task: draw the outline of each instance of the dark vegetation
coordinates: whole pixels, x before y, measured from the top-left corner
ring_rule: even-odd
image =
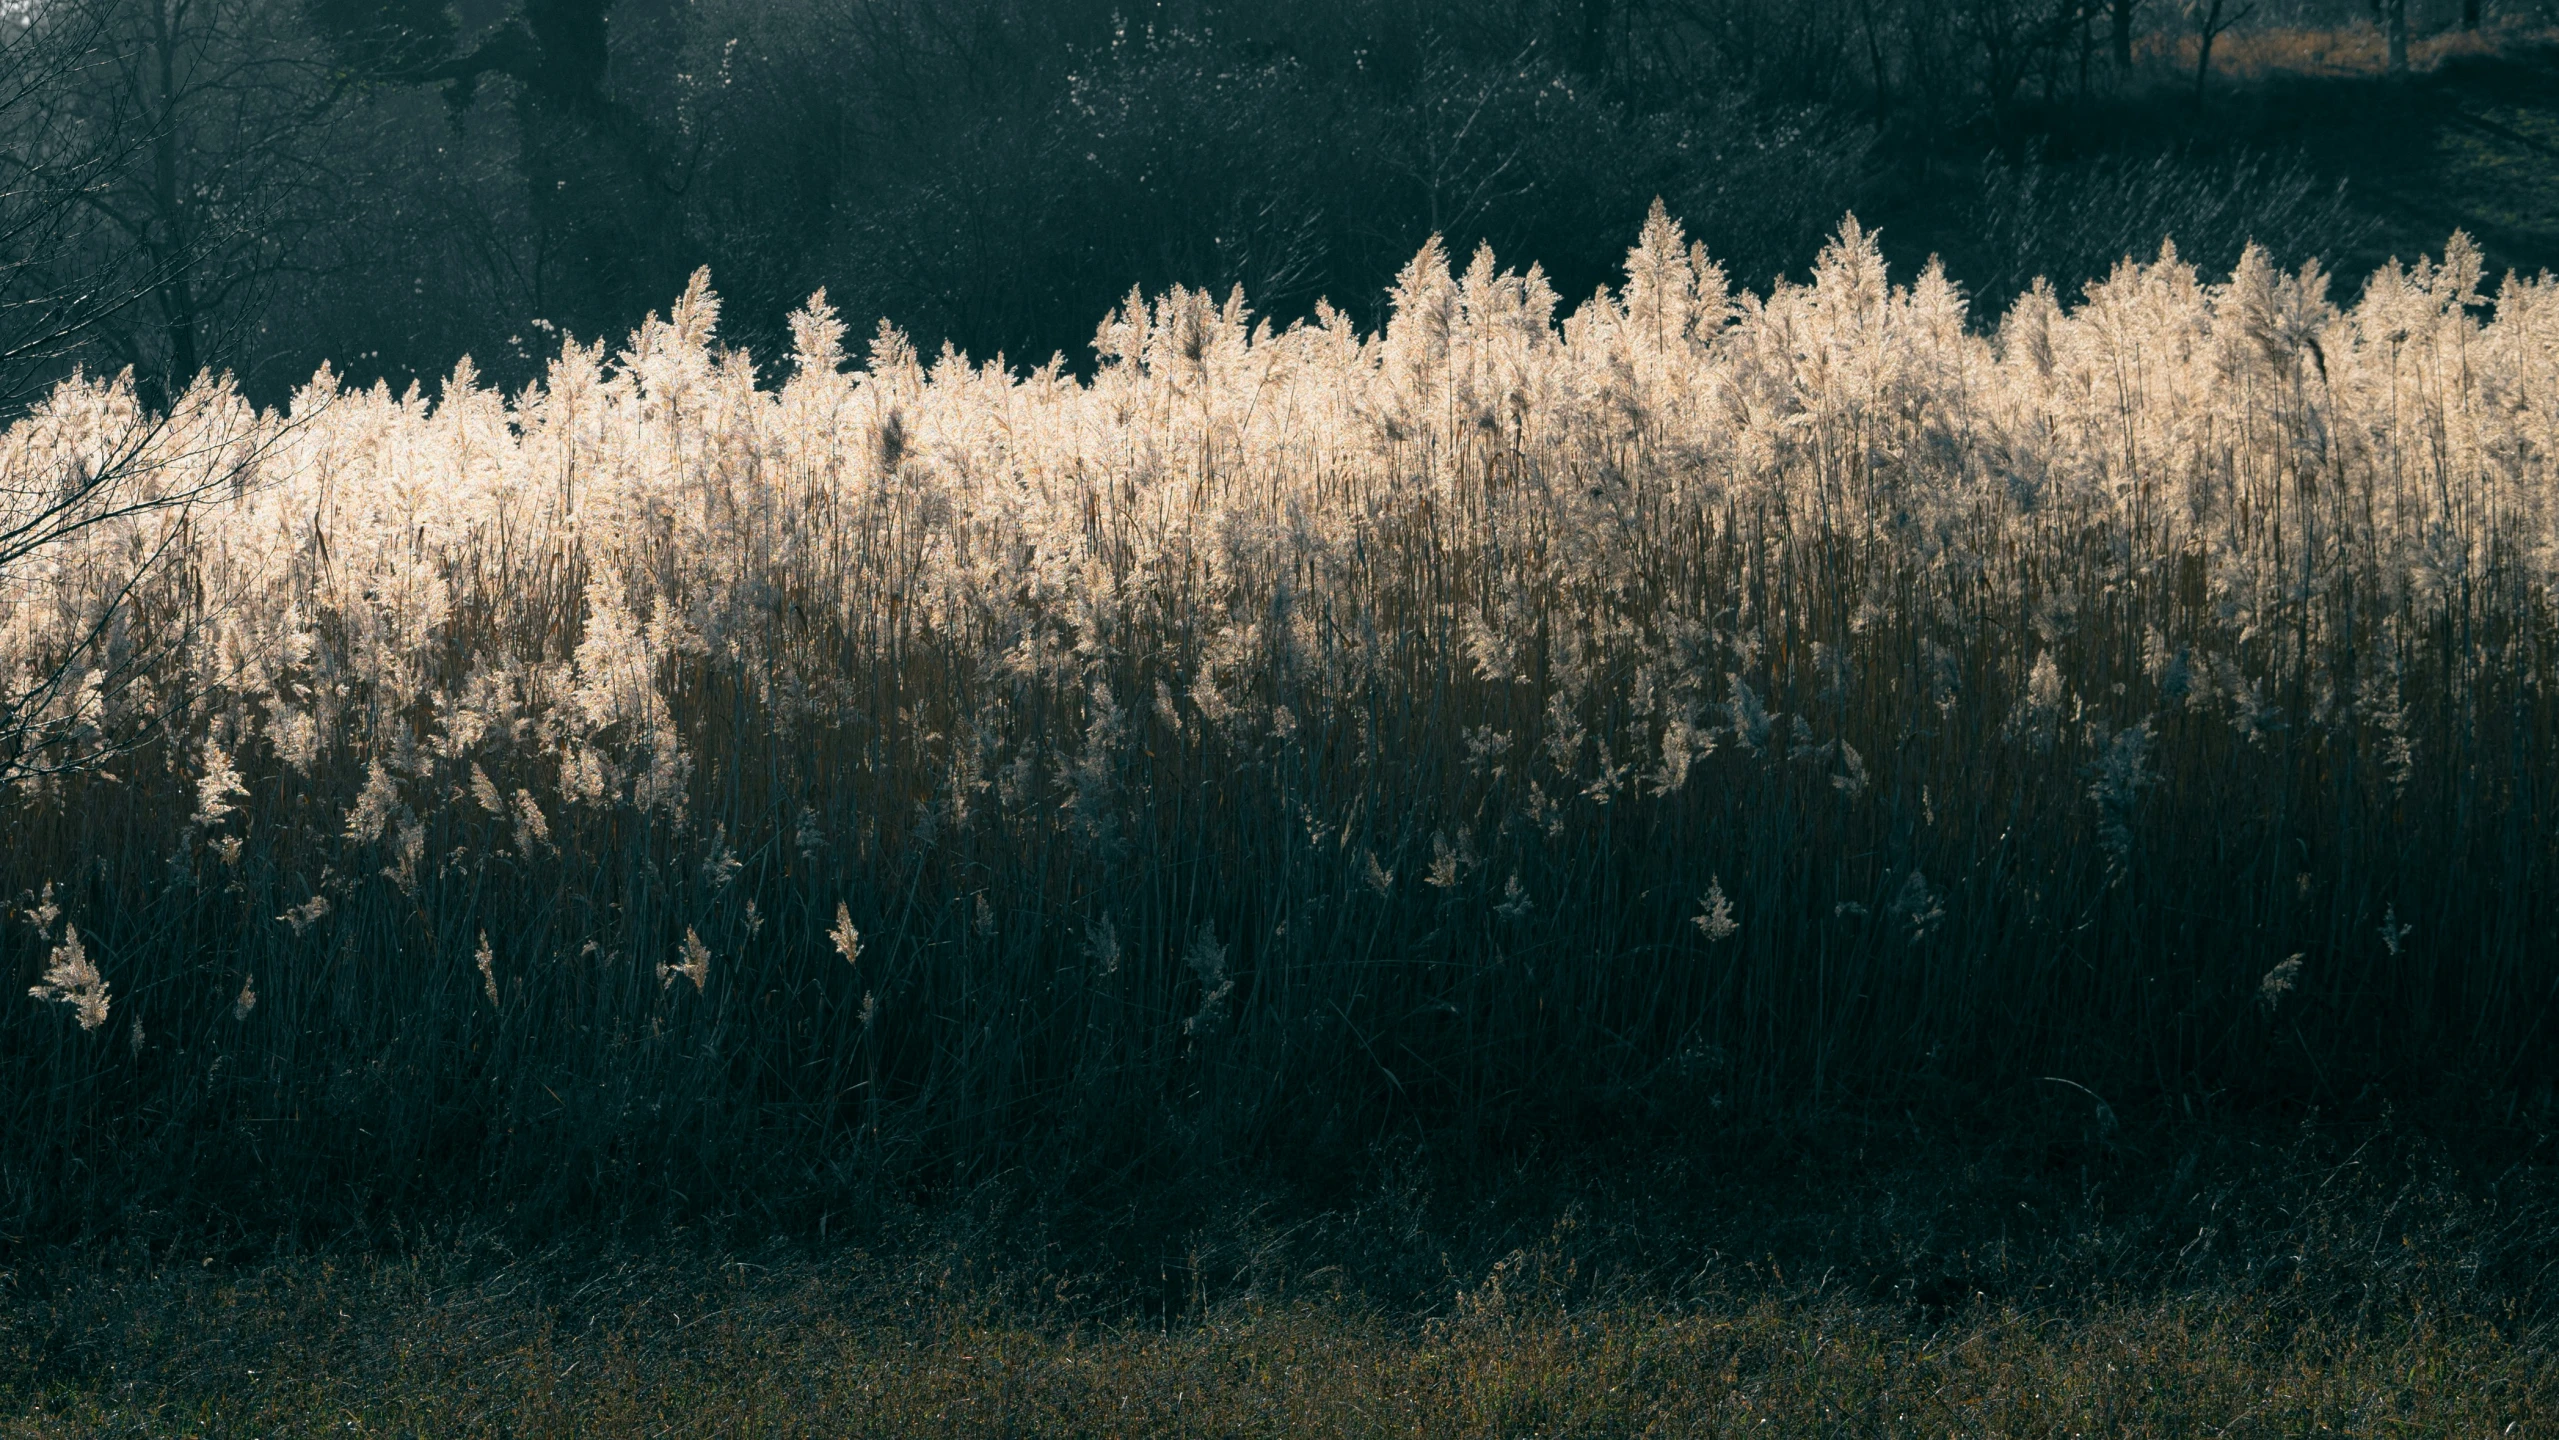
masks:
[[[0,1434],[254,1436],[996,1435],[1448,1436],[2532,1434],[2552,1423],[2559,1382],[2542,1292],[2554,1231],[2548,1155],[2473,1131],[2452,1147],[2392,1125],[2238,1126],[2143,1114],[2105,1131],[2067,1101],[2000,1107],[1995,1130],[1826,1125],[1706,1156],[1654,1147],[1488,1171],[1408,1161],[1346,1205],[1228,1184],[1156,1192],[1142,1208],[1094,1216],[997,1187],[931,1210],[858,1202],[822,1236],[749,1238],[693,1226],[612,1243],[581,1235],[537,1241],[495,1218],[304,1246],[168,1237],[21,1255],[0,1272]]]
[[[1094,321],[1132,285],[1243,286],[1261,314],[1301,316],[1322,296],[1371,321],[1385,283],[1428,234],[1539,259],[1567,298],[1614,277],[1625,221],[1656,196],[1745,284],[1803,265],[1845,211],[1857,211],[1906,271],[1932,253],[1994,306],[2041,273],[2064,289],[2174,235],[2190,259],[2225,268],[2251,236],[2287,266],[2314,253],[2349,277],[2470,227],[2495,270],[2553,259],[2551,61],[2533,38],[2550,17],[2525,0],[2488,5],[2476,44],[2455,0],[2273,0],[2207,7],[2146,0],[1310,0],[1289,5],[992,0],[528,0],[51,0],[10,20],[0,104],[17,223],[0,218],[0,348],[16,397],[66,364],[135,369],[155,393],[205,367],[228,370],[271,403],[327,362],[346,380],[436,383],[463,354],[502,386],[528,380],[564,337],[617,337],[706,263],[739,321],[728,338],[767,358],[788,350],[775,320],[822,286],[859,329],[884,314],[931,346],[1086,366]],[[2400,5],[2415,37],[2411,75],[2389,75],[2376,28]],[[2196,43],[2209,28],[2220,60],[2198,79]]]
[[[2465,985],[2456,960],[2410,981],[2259,1010],[2161,1051],[2095,1056],[2096,1089],[2014,1072],[2058,1042],[2030,1034],[1996,1057],[1914,1058],[1877,1024],[1844,1079],[1808,1050],[1746,1075],[1716,1048],[1476,1056],[1352,1116],[1195,1086],[1138,1130],[1055,1127],[1056,1095],[958,1096],[919,1082],[906,1114],[720,1107],[723,1055],[642,1075],[683,1124],[541,1110],[530,1089],[606,1053],[594,1036],[478,1030],[472,974],[387,972],[368,1011],[385,1069],[273,1031],[235,1075],[9,1097],[0,1232],[0,1407],[24,1433],[586,1433],[689,1425],[780,1433],[1376,1432],[1745,1431],[1767,1416],[1942,1433],[1953,1414],[1985,1430],[2492,1430],[2549,1423],[2550,1014],[2517,966],[2491,1054],[2453,1026],[2392,1025]],[[464,353],[503,386],[529,381],[566,338],[618,337],[707,263],[730,304],[723,337],[776,371],[784,316],[811,292],[975,354],[1091,366],[1093,323],[1132,286],[1235,285],[1283,320],[1327,297],[1367,323],[1423,236],[1540,260],[1568,298],[1620,275],[1629,219],[1656,196],[1748,286],[1801,267],[1849,209],[1877,226],[1900,275],[1937,254],[1991,314],[2042,275],[2066,289],[2162,242],[2224,271],[2248,239],[2351,277],[2469,229],[2495,270],[2559,264],[2559,65],[2532,6],[2489,4],[2490,45],[2459,44],[2462,6],[2408,0],[2410,72],[2391,73],[2387,7],[2196,6],[1883,0],[1238,5],[410,0],[54,0],[6,55],[0,266],[0,404],[20,409],[70,366],[132,369],[156,399],[212,367],[276,402],[315,370],[431,390]],[[2522,680],[2475,731],[2493,781],[2427,792],[2535,816],[2549,727]],[[157,905],[153,855],[86,892],[93,912],[185,917],[129,944],[176,953],[273,896]],[[2423,933],[2511,957],[2541,874],[2519,859],[2513,910],[2467,912],[2447,885]],[[777,842],[746,873],[812,953],[829,915]],[[2350,848],[2447,837],[2514,857],[2447,809],[2412,822],[2358,810]],[[98,801],[90,833],[147,833],[185,783]],[[917,1021],[907,1074],[1008,1072]],[[2063,976],[2033,996],[1967,996],[1965,1014],[2122,996]],[[328,1020],[331,1000],[274,977],[260,1024]],[[618,831],[596,852],[608,866],[695,862]],[[1440,1046],[1438,1013],[1416,1004],[1376,1041]],[[1503,993],[1516,1008],[1589,996],[1554,977]],[[2372,35],[2370,65],[2321,59],[2339,26]],[[905,880],[958,892],[967,862],[917,862]],[[2355,896],[2318,924],[2370,939]],[[738,1094],[799,1096],[798,1078],[756,1075]],[[2300,794],[2351,795],[2304,760]]]

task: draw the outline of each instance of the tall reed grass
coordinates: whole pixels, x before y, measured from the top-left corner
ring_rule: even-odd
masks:
[[[2376,273],[2351,307],[2252,251],[2218,284],[2173,254],[2120,266],[2074,303],[2039,285],[1985,331],[1935,268],[1900,287],[1852,220],[1801,283],[1741,295],[1657,208],[1616,290],[1567,308],[1541,277],[1426,248],[1398,278],[1385,331],[1257,321],[1240,296],[1133,294],[1097,333],[1095,374],[921,355],[885,324],[855,369],[821,295],[778,372],[719,344],[705,279],[616,351],[571,344],[536,388],[500,396],[461,369],[434,399],[315,381],[282,413],[256,413],[214,381],[155,418],[122,380],[70,382],[0,442],[12,504],[147,484],[184,500],[74,530],[9,569],[0,636],[23,722],[0,819],[6,962],[43,993],[0,1011],[0,1216],[23,1233],[128,1204],[362,1208],[435,1193],[575,1207],[816,1194],[858,1179],[1352,1154],[1391,1131],[1492,1145],[1596,1122],[1702,1126],[1727,1116],[2062,1076],[2105,1096],[2527,1094],[2548,1083],[2554,935],[2554,457],[2559,457],[2559,286],[2510,278],[2487,299],[2474,249]],[[97,978],[92,1004],[51,978],[68,945]],[[131,684],[82,683],[140,650],[158,658]]]

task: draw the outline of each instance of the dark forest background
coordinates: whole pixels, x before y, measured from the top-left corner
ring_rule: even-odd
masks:
[[[1129,286],[1241,285],[1259,312],[1288,319],[1325,296],[1364,319],[1426,235],[1542,263],[1568,297],[1606,282],[1655,195],[1749,285],[1806,265],[1845,211],[1878,225],[1897,265],[1937,255],[1988,306],[2047,274],[2064,290],[2173,233],[2188,258],[2223,269],[2251,237],[2288,263],[2318,253],[2350,277],[2468,222],[2497,264],[2539,268],[2555,250],[2530,193],[2551,149],[2550,72],[2526,45],[2549,6],[2513,0],[1023,0],[19,0],[0,12],[0,404],[22,404],[70,366],[134,370],[147,395],[210,368],[277,402],[327,360],[347,381],[433,384],[463,357],[506,386],[530,380],[565,336],[616,338],[706,263],[726,298],[728,339],[773,356],[784,315],[820,287],[857,323],[889,316],[930,349],[945,337],[973,355],[1085,363],[1094,324]],[[2354,74],[2331,53],[2361,38],[2414,75]],[[2497,152],[2464,171],[2444,154],[2454,131]],[[2512,194],[2435,194],[2457,173]],[[2504,45],[2452,43],[2477,25]]]

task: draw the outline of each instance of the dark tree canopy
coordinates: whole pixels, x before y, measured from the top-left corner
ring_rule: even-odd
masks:
[[[2196,45],[2254,7],[2203,11],[2140,0],[904,0],[60,0],[20,26],[20,56],[69,55],[7,115],[50,176],[116,177],[67,210],[99,272],[90,291],[140,297],[46,340],[38,367],[133,365],[157,386],[202,367],[232,370],[270,399],[329,359],[351,378],[432,381],[468,353],[484,375],[527,379],[563,336],[618,336],[706,263],[731,301],[729,331],[760,355],[781,350],[780,317],[822,286],[852,317],[884,317],[977,354],[1088,363],[1093,324],[1131,285],[1242,286],[1261,314],[1303,316],[1322,297],[1370,319],[1387,281],[1428,235],[1541,264],[1567,294],[1610,279],[1634,222],[1657,196],[1746,284],[1801,267],[1847,211],[1879,226],[1897,264],[1936,254],[1993,302],[2042,273],[2073,281],[2173,232],[2192,255],[2223,264],[2252,236],[2290,258],[2317,247],[2350,264],[2369,225],[2336,198],[2336,172],[2288,158],[2285,127],[2197,87]],[[11,263],[24,291],[86,286],[25,241]],[[2371,0],[2297,0],[2286,21],[2372,24]],[[2420,34],[2467,21],[2457,0],[2409,0]]]

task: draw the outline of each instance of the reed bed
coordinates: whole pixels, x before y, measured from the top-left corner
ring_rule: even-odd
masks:
[[[609,1210],[651,1200],[789,1205],[869,1177],[916,1184],[1060,1163],[1084,1173],[1357,1154],[1393,1133],[1493,1146],[1605,1124],[1708,1128],[1729,1117],[1960,1093],[2056,1075],[2111,1103],[2457,1095],[2490,1106],[2547,1104],[2554,964],[2553,457],[2559,454],[2559,286],[2509,277],[2489,297],[2472,247],[2373,275],[2351,306],[2251,251],[2218,283],[2169,251],[2063,296],[2039,285],[1988,326],[1935,268],[1900,286],[1852,220],[1800,283],[1744,294],[1656,207],[1616,289],[1568,308],[1539,275],[1425,249],[1399,277],[1385,329],[1256,320],[1240,296],[1133,294],[1098,330],[1094,373],[920,354],[885,323],[856,368],[820,295],[779,367],[720,346],[706,277],[617,349],[569,343],[540,385],[501,396],[463,367],[434,398],[314,382],[274,413],[210,379],[157,415],[121,379],[72,381],[0,438],[0,502],[53,526],[0,574],[4,959],[37,993],[0,1009],[0,1215],[14,1232],[75,1228],[123,1205],[363,1209],[425,1194]]]

